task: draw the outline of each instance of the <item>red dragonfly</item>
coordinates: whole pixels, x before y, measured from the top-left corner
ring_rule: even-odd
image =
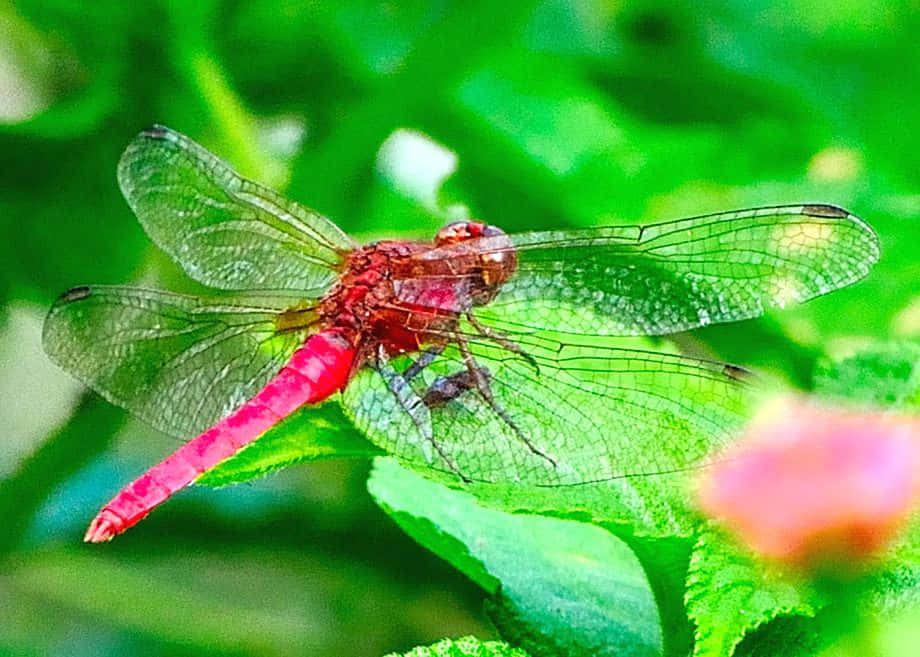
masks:
[[[742,417],[743,397],[738,368],[677,355],[622,348],[610,336],[661,335],[761,315],[767,307],[807,300],[861,279],[879,256],[878,238],[867,225],[843,209],[827,205],[794,205],[756,208],[642,226],[618,226],[508,235],[499,228],[471,220],[442,227],[432,242],[393,240],[359,246],[327,219],[240,175],[193,141],[163,126],[140,133],[126,150],[117,169],[121,190],[152,240],[202,284],[236,293],[208,299],[123,286],[82,286],[68,291],[53,305],[44,327],[44,347],[55,361],[112,402],[125,407],[155,427],[177,436],[197,436],[121,490],[94,518],[84,540],[102,542],[131,527],[171,495],[252,442],[302,405],[319,403],[340,391],[345,410],[370,439],[405,462],[451,473],[462,480],[544,486],[574,485],[631,475],[681,470],[700,462],[728,438]]]

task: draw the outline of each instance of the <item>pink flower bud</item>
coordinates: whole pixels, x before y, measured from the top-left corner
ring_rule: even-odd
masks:
[[[749,426],[743,440],[726,451],[709,470],[699,492],[700,505],[706,513],[722,521],[756,551],[769,558],[801,565],[816,565],[820,563],[858,563],[878,553],[886,545],[920,499],[920,424],[917,420],[871,412],[833,409],[797,400],[786,400],[767,406]]]

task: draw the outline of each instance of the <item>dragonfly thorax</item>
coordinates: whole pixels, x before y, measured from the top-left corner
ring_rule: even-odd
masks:
[[[460,316],[477,306],[489,303],[515,270],[516,258],[510,239],[501,229],[478,222],[457,222],[444,227],[436,234],[433,244],[408,241],[382,241],[359,248],[350,253],[338,282],[323,299],[319,313],[326,323],[352,332],[356,342],[381,344],[391,353],[416,351],[426,344],[444,342],[456,329]]]
[[[431,334],[439,335],[454,328],[457,318],[455,313],[437,305],[452,304],[451,291],[436,288],[429,290],[429,295],[442,295],[429,303],[410,304],[399,298],[397,273],[400,264],[431,245],[407,241],[383,241],[356,249],[349,256],[339,281],[324,298],[320,306],[320,314],[328,325],[343,329],[352,335],[355,343],[360,343],[373,354],[376,344],[383,345],[390,354],[417,351],[423,345],[432,341]]]

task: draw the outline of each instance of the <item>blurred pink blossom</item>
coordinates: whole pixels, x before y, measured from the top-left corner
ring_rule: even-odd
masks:
[[[767,406],[749,427],[743,440],[726,452],[708,472],[698,494],[703,511],[726,524],[754,550],[769,558],[804,566],[827,562],[857,563],[881,551],[920,500],[920,424],[917,420],[877,413],[827,408],[803,401],[786,399]]]

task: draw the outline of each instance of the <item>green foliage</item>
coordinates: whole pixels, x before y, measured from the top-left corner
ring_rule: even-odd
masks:
[[[746,634],[781,615],[813,616],[820,603],[807,580],[794,573],[785,573],[758,562],[745,550],[716,529],[707,529],[701,533],[694,548],[688,573],[686,599],[689,616],[697,625],[694,653],[695,657],[715,657],[732,654]]]
[[[848,649],[876,651],[887,642],[895,653],[901,654],[906,645],[897,638],[897,626],[887,620],[915,612],[920,606],[919,517],[911,525],[894,548],[864,577],[841,580],[811,580],[796,572],[758,561],[714,527],[703,532],[695,548],[688,578],[687,599],[688,611],[698,625],[694,655],[734,654],[739,657],[764,654],[789,657],[848,653]]]
[[[887,558],[888,567],[875,573],[871,581],[871,604],[873,609],[884,616],[895,612],[914,611],[920,606],[920,515],[917,515],[903,533]]]
[[[792,3],[525,0],[497,3],[293,3],[282,0],[76,4],[62,0],[22,0],[0,6],[0,322],[14,310],[38,320],[59,293],[80,283],[131,284],[205,293],[149,242],[118,190],[114,167],[137,131],[162,122],[194,137],[244,173],[324,213],[361,241],[398,235],[427,240],[455,203],[509,231],[650,222],[766,203],[829,202],[845,206],[873,226],[881,238],[882,258],[864,283],[744,324],[707,328],[674,339],[681,352],[734,362],[828,397],[915,413],[920,405],[920,298],[918,292],[920,113],[915,111],[920,15],[910,0]],[[613,635],[624,653],[735,654],[813,655],[846,633],[838,625],[852,610],[776,573],[701,523],[692,505],[694,471],[670,477],[634,477],[565,488],[478,482],[458,491],[415,459],[416,473],[381,460],[370,487],[404,532],[365,496],[366,464],[360,459],[381,451],[363,437],[336,403],[301,411],[198,481],[215,486],[246,480],[295,463],[312,463],[238,489],[188,491],[102,552],[89,554],[76,546],[92,512],[123,484],[176,447],[176,442],[134,424],[122,429],[123,413],[96,400],[56,400],[74,409],[63,426],[5,438],[0,470],[0,515],[3,519],[0,654],[381,655],[449,635],[501,636],[539,653],[581,654]],[[867,578],[861,610],[878,621],[881,654],[900,657],[915,653],[920,539],[915,522]],[[452,172],[427,201],[410,195],[381,164],[380,146],[397,128],[421,131],[458,157]],[[0,416],[43,417],[50,392],[32,380],[8,380],[6,362],[0,370]],[[409,654],[524,654],[520,648],[464,638]],[[638,431],[608,438],[629,443],[628,467],[655,441]],[[0,353],[26,356],[29,348],[4,335]],[[405,156],[426,174],[431,162],[414,152]],[[643,348],[676,351],[674,343],[643,344]],[[479,612],[486,595],[493,625]]]
[[[519,648],[513,648],[506,643],[495,641],[484,642],[470,636],[454,640],[446,639],[429,646],[417,647],[400,655],[392,653],[385,657],[527,657],[527,653]]]
[[[659,655],[662,640],[657,611],[649,585],[641,566],[627,546],[609,533],[588,524],[537,516],[508,514],[480,507],[473,496],[440,486],[398,466],[392,459],[378,460],[369,482],[369,491],[395,521],[416,540],[452,563],[492,594],[491,616],[505,637],[536,655]]]
[[[920,409],[920,344],[912,342],[898,342],[874,346],[840,362],[825,364],[816,375],[816,389],[824,396],[907,411]]]

